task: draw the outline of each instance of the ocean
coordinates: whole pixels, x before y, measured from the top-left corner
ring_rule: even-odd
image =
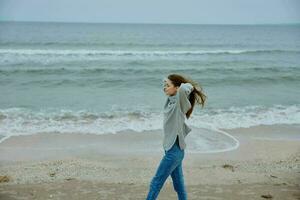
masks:
[[[208,98],[205,107],[196,106],[191,117],[186,124],[198,128],[229,129],[262,125],[285,124],[300,124],[300,25],[211,25],[133,24],[62,23],[16,22],[0,22],[0,135],[5,136],[47,133],[90,133],[94,134],[115,133],[125,130],[141,131],[162,129],[163,113],[163,106],[167,97],[164,93],[162,79],[171,73],[179,73],[191,77],[201,85]]]

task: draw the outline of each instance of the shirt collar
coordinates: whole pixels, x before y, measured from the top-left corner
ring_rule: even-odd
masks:
[[[176,94],[172,96],[168,96],[168,98],[171,102],[175,102],[176,100]]]

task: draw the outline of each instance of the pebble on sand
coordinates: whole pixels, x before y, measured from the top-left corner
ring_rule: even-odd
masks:
[[[261,195],[262,198],[268,199],[272,199],[274,197],[272,195],[268,194],[266,195]]]

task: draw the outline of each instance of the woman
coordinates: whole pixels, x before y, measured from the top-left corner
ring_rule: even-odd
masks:
[[[147,196],[147,200],[152,200],[156,199],[164,183],[170,174],[171,176],[174,189],[177,193],[179,200],[187,200],[187,195],[184,183],[184,179],[182,169],[182,161],[184,157],[184,150],[186,146],[184,139],[191,130],[185,123],[185,118],[189,118],[194,108],[195,102],[199,103],[203,107],[207,96],[202,92],[202,88],[195,82],[179,74],[170,74],[164,81],[164,91],[168,97],[164,106],[164,118],[163,127],[164,133],[163,146],[165,154],[157,168],[155,176],[151,180],[149,192]]]

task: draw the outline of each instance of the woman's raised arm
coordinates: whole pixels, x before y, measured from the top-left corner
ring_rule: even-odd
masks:
[[[191,107],[191,106],[188,96],[189,98],[189,94],[193,91],[194,88],[192,84],[190,83],[181,83],[181,84],[178,90],[179,94],[178,97],[179,95],[179,102],[181,110],[185,115],[186,113]]]

